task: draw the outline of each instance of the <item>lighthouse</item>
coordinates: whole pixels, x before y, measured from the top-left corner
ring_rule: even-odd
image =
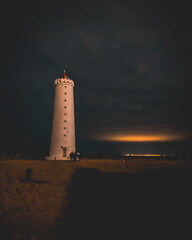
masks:
[[[76,151],[75,142],[75,130],[74,107],[74,97],[73,93],[74,83],[67,75],[64,71],[60,78],[56,79],[54,83],[55,87],[54,107],[53,112],[52,130],[51,139],[50,149],[49,156],[45,160],[70,160],[70,153]]]

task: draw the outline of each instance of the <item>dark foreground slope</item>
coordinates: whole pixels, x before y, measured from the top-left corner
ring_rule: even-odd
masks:
[[[192,180],[191,169],[182,169],[140,173],[109,173],[99,172],[94,169],[79,169],[74,176],[73,182],[69,190],[69,195],[70,203],[69,208],[64,210],[66,215],[65,219],[61,222],[57,230],[56,239],[111,239],[115,237],[115,239],[174,239],[174,237],[181,239],[190,239],[191,233],[190,227],[191,225],[192,207],[191,184]]]

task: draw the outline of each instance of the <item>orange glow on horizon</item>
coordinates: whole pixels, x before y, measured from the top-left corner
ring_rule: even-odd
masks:
[[[104,136],[101,138],[99,139],[110,141],[130,142],[158,142],[171,141],[175,141],[183,139],[181,136],[171,135],[124,135],[126,136],[119,135],[115,136],[116,135],[112,136]]]

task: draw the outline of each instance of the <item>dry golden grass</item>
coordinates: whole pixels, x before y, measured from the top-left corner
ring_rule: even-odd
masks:
[[[41,235],[37,236],[41,239],[51,239],[54,233],[54,227],[59,223],[58,220],[63,218],[63,210],[67,205],[67,189],[71,183],[72,177],[76,169],[83,168],[93,168],[103,172],[125,172],[129,173],[162,170],[166,170],[191,167],[192,163],[188,161],[176,161],[145,159],[131,159],[126,161],[120,160],[98,160],[87,160],[85,159],[78,162],[62,162],[27,160],[0,160],[0,224],[3,226],[13,227],[17,227],[17,232],[23,232],[32,236],[37,232]],[[30,168],[33,170],[32,181],[24,182],[26,168]]]
[[[10,161],[1,161],[0,164],[1,168],[0,177],[0,224],[14,226],[25,228],[29,225],[32,231],[41,226],[54,226],[57,219],[62,217],[62,209],[64,204],[67,204],[66,191],[67,186],[69,185],[74,168],[68,165],[63,166],[63,163],[57,163],[41,161],[21,160]],[[24,182],[26,168],[30,168],[33,169],[32,182]],[[50,228],[46,230],[50,235],[52,231]],[[6,170],[8,170],[9,180],[7,176]]]
[[[175,160],[154,159],[156,160],[149,158],[146,159],[142,158],[131,158],[126,160],[119,160],[105,159],[99,160],[101,159],[87,160],[81,160],[80,162],[76,162],[74,166],[77,168],[95,168],[99,171],[110,172],[124,172],[131,173],[147,171],[156,170],[167,170],[171,169],[184,168],[188,166],[192,166],[192,162],[183,160],[181,161]]]

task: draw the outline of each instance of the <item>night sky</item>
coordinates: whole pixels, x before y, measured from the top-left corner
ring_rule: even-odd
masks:
[[[191,83],[192,69],[191,64],[192,48],[191,7],[187,1],[128,1],[119,0],[75,1],[66,1],[39,2],[31,1],[22,2],[18,1],[3,3],[1,19],[1,49],[0,120],[1,127],[0,136],[0,152],[48,155],[50,142],[54,93],[54,80],[62,74],[64,69],[68,75],[75,83],[74,93],[75,99],[76,137],[77,149],[83,153],[192,153],[192,125],[191,109],[192,103]],[[126,141],[128,136],[165,136],[164,141],[140,142]],[[124,137],[125,141],[121,142],[120,137]]]

